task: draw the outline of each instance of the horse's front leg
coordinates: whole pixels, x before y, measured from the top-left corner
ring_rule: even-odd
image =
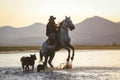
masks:
[[[68,55],[67,62],[69,62],[70,56],[70,49],[68,48],[64,48],[68,51]]]
[[[72,53],[71,61],[73,61],[74,57],[74,47],[70,45],[69,44],[69,48],[71,48],[73,52]]]
[[[55,53],[55,52],[51,53],[50,54],[50,58],[48,62],[51,67],[52,69],[53,67],[53,65],[51,63],[54,57]]]

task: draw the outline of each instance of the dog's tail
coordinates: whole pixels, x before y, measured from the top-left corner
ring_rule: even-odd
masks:
[[[43,58],[43,56],[41,52],[41,49],[39,53],[40,55],[40,61],[38,62],[42,62]]]
[[[20,60],[22,63],[25,59],[25,58],[24,55]]]

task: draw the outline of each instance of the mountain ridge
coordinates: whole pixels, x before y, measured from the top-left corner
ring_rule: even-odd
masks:
[[[76,35],[73,34],[79,34],[80,38],[73,38],[80,42],[74,44],[82,43],[80,44],[84,45],[89,45],[87,44],[93,45],[91,44],[97,45],[101,45],[99,44],[103,45],[107,45],[108,43],[108,45],[113,43],[114,42],[120,43],[116,37],[114,36],[120,37],[117,35],[120,35],[120,25],[119,25],[116,23],[106,19],[99,17],[95,17],[97,16],[89,18],[88,18],[83,21],[82,22],[77,24],[76,27],[77,29],[76,30],[72,35],[72,37]],[[116,39],[113,39],[114,37]],[[111,38],[112,36],[113,38]]]
[[[88,18],[77,24],[74,25],[76,25],[76,29],[74,31],[70,32],[71,42],[72,45],[109,45],[115,42],[118,44],[120,44],[120,37],[119,39],[120,31],[120,24],[116,23],[104,18],[97,16],[93,16],[95,17]],[[42,45],[43,42],[47,39],[46,34],[46,28],[44,24],[40,23],[36,23],[23,27],[19,28],[15,28],[10,26],[2,27],[0,27],[0,46],[20,46],[24,45],[28,46],[35,46]]]

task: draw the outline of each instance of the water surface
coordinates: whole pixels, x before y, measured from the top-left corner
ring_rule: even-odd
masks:
[[[73,62],[73,66],[75,67],[90,66],[107,67],[119,67],[120,65],[120,50],[75,50],[75,57]],[[31,54],[36,54],[37,58],[35,65],[36,67],[39,63],[39,51],[31,52],[33,51],[21,52],[11,51],[13,52],[0,52],[0,67],[21,67],[20,57],[21,58],[23,56],[29,56]],[[66,61],[67,55],[68,55],[66,50],[62,50],[57,52],[56,53],[56,54],[53,60],[53,62],[52,62],[55,67],[57,67],[60,65],[58,64],[65,63]]]

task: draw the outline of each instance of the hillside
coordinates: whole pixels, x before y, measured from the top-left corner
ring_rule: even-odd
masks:
[[[120,45],[120,36],[119,38],[120,32],[120,25],[118,24],[103,18],[96,16],[94,17],[88,18],[81,22],[77,24],[76,23],[76,28],[74,32],[72,34],[71,32],[71,37],[73,37],[73,42],[74,44],[89,45],[109,45],[113,43],[114,42],[119,43]]]
[[[119,38],[120,32],[120,24],[116,23],[106,19],[105,19],[101,17],[95,16],[94,17],[88,18],[81,22],[77,24],[76,25],[76,29],[74,31],[70,32],[71,40],[72,45],[110,45],[114,43],[120,44],[120,36]],[[15,28],[11,26],[6,26],[0,27],[0,46],[38,46],[42,44],[47,38],[45,33],[46,29],[45,25],[41,23],[34,23],[34,24],[24,27],[19,28]]]
[[[29,45],[31,46],[38,45],[42,44],[43,40],[47,39],[46,38],[45,33],[45,25],[41,23],[36,23],[32,24],[32,25],[20,28],[14,28],[9,26],[5,26],[0,28],[0,46],[25,46],[25,45],[29,46]]]

